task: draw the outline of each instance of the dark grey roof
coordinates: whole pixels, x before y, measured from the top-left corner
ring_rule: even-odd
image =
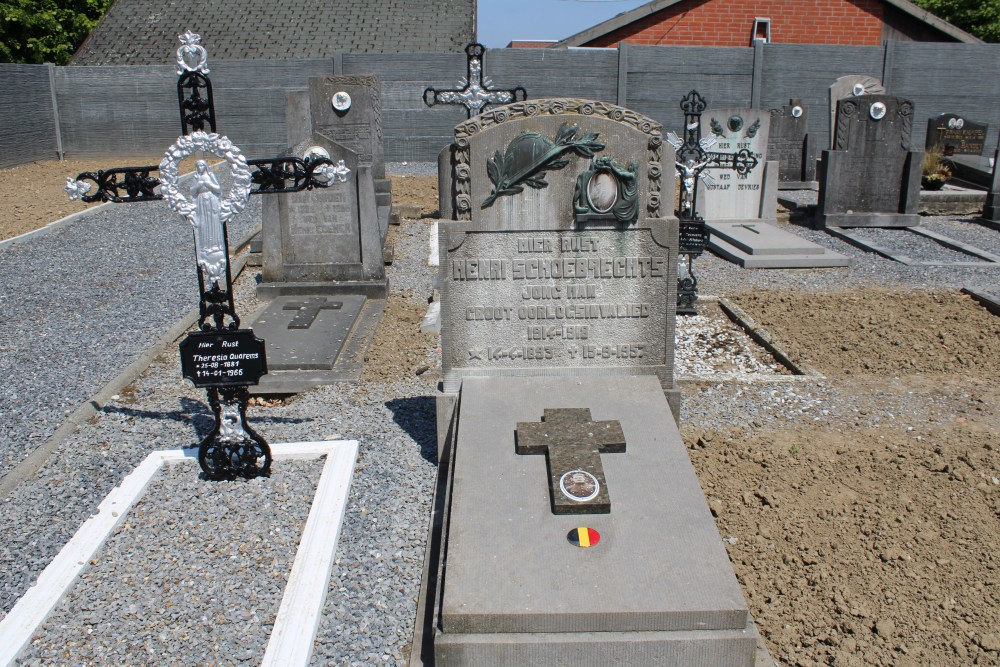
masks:
[[[592,41],[630,24],[640,19],[677,4],[685,0],[653,0],[632,10],[621,13],[603,22],[568,37],[547,48],[558,48],[576,46],[583,46]],[[888,5],[894,7],[959,42],[981,44],[981,40],[906,0],[882,0]]]
[[[400,52],[458,52],[475,39],[475,0],[115,0],[107,13],[75,55],[72,65],[143,65],[172,63],[179,44],[177,36],[189,29],[200,35],[211,60],[311,58],[326,58],[337,52],[389,53]]]

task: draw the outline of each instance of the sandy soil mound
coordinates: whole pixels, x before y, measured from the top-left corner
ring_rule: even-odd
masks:
[[[732,298],[782,343],[793,359],[800,360],[832,378],[860,374],[971,373],[1000,377],[1000,320],[966,296],[956,291],[916,291],[866,289],[826,294],[779,291],[738,294]]]

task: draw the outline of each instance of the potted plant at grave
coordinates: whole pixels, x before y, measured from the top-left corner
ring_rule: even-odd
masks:
[[[952,174],[952,170],[949,164],[943,157],[943,152],[939,144],[925,151],[923,160],[921,185],[924,190],[940,190]]]

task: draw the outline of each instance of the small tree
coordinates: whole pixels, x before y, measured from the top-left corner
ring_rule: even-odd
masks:
[[[66,64],[103,15],[112,0],[1,0],[0,5],[0,61],[12,63],[45,63]]]
[[[1000,42],[1000,0],[913,0],[915,4],[969,33],[987,42]]]

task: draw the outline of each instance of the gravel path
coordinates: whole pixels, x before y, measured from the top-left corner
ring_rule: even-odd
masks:
[[[190,225],[168,210],[164,202],[112,205],[55,231],[0,250],[0,376],[5,380],[0,390],[0,420],[6,431],[0,450],[0,475],[5,474],[53,433],[67,416],[156,342],[162,334],[199,303]],[[230,240],[235,243],[260,221],[260,197],[252,197],[245,211],[229,225]],[[222,188],[228,187],[228,174],[219,173]]]
[[[263,656],[325,459],[280,462],[271,478],[208,484],[199,478],[196,462],[163,467],[140,500],[68,594],[44,622],[21,657],[22,665],[83,664],[155,664],[160,665],[259,664]]]

